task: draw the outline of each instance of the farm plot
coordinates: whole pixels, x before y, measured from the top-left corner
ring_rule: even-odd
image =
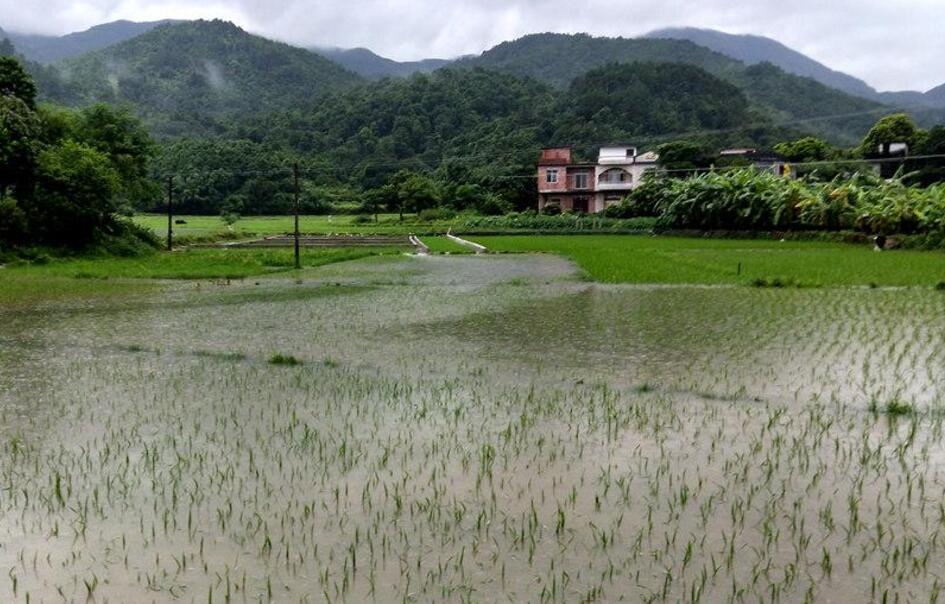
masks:
[[[578,280],[574,266],[555,256],[395,256],[314,268],[287,278],[173,289],[150,298],[3,310],[0,325],[0,485],[0,601],[381,601],[732,601],[936,601],[941,589],[945,443],[942,433],[945,297],[932,290],[779,290],[740,288],[599,286]]]

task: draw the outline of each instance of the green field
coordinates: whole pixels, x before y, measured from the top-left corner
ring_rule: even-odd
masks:
[[[464,254],[468,254],[474,252],[471,248],[458,244],[444,236],[425,236],[420,239],[428,248],[430,252],[435,253]]]
[[[291,233],[294,229],[294,220],[292,216],[257,216],[241,218],[231,225],[227,226],[219,216],[204,216],[183,215],[175,216],[175,220],[183,220],[187,224],[174,224],[174,235],[182,240],[190,238],[212,238],[216,236],[261,236]],[[397,214],[380,214],[377,222],[358,223],[355,215],[342,215],[330,216],[324,215],[300,216],[300,232],[308,234],[407,234],[416,230],[415,216],[406,215],[403,223]],[[167,216],[158,214],[141,214],[133,217],[134,222],[151,230],[161,237],[167,236]],[[449,226],[435,227],[424,223],[424,232],[445,232]]]
[[[56,260],[40,265],[27,264],[8,266],[0,271],[0,305],[19,306],[51,300],[105,296],[146,291],[154,286],[146,281],[157,279],[239,279],[288,271],[294,267],[294,258],[292,249],[186,249],[173,252],[158,252],[142,256],[125,258],[111,257],[96,257]],[[301,249],[301,260],[304,269],[373,256],[402,254],[412,248],[357,248]]]
[[[494,252],[548,252],[571,258],[594,280],[607,283],[750,284],[758,280],[769,282],[777,280],[790,285],[811,286],[877,285],[882,286],[932,286],[945,281],[945,254],[938,252],[899,251],[875,252],[870,247],[847,244],[801,241],[733,240],[619,235],[582,235],[578,236],[484,236],[471,238]]]

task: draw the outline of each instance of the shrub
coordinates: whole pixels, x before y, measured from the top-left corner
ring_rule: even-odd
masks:
[[[492,193],[488,193],[479,199],[473,206],[476,211],[483,215],[503,215],[512,212],[512,205],[500,196]]]
[[[368,215],[361,214],[356,216],[351,220],[352,224],[365,224],[373,222],[374,219]]]
[[[515,230],[581,232],[605,232],[648,231],[654,228],[656,220],[652,218],[636,218],[623,220],[606,218],[596,215],[587,215],[565,214],[552,216],[528,212],[524,213],[513,213],[502,216],[472,216],[465,219],[460,226],[465,230],[492,231]]]
[[[443,220],[448,220],[454,218],[456,215],[455,211],[444,207],[438,207],[436,208],[431,208],[425,209],[419,212],[418,217],[418,221],[429,222]]]
[[[560,215],[562,212],[560,205],[556,204],[548,204],[541,209],[541,214],[548,216]]]
[[[4,197],[0,199],[0,245],[4,244],[15,244],[26,240],[28,225],[26,214],[12,197]]]
[[[285,355],[278,353],[270,357],[269,363],[274,365],[293,366],[297,366],[303,364],[300,360],[295,357],[291,355]]]

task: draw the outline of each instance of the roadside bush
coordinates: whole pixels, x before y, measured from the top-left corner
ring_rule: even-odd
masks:
[[[533,213],[513,213],[502,216],[475,216],[466,218],[460,226],[465,230],[494,231],[515,230],[581,232],[604,232],[647,231],[652,230],[656,222],[655,218],[611,219],[597,215],[569,214],[551,216],[539,214]]]

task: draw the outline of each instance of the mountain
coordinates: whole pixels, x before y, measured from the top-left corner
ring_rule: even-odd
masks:
[[[341,65],[347,69],[364,77],[373,80],[388,77],[406,77],[416,73],[429,73],[450,64],[453,60],[441,59],[428,59],[417,61],[399,62],[380,56],[368,49],[364,48],[343,49],[337,48],[312,48],[313,51]]]
[[[686,40],[750,65],[766,62],[777,66],[791,74],[812,78],[825,85],[854,95],[868,98],[876,94],[875,90],[863,81],[844,73],[833,70],[773,39],[752,35],[735,35],[713,30],[692,28],[669,28],[652,32],[644,37],[651,39],[669,39]]]
[[[50,36],[14,33],[5,34],[14,44],[19,52],[28,59],[43,64],[49,64],[97,50],[132,38],[152,30],[156,27],[173,22],[167,19],[162,21],[146,22],[117,21],[95,26],[87,30],[62,36]]]
[[[455,65],[462,67],[480,67],[540,79],[562,88],[589,70],[609,63],[644,62],[668,62],[694,65],[716,75],[731,73],[743,67],[737,61],[684,40],[640,39],[594,37],[587,34],[567,34],[543,33],[528,35],[513,41],[504,42],[479,55],[458,60]]]
[[[860,97],[890,105],[905,107],[945,107],[945,91],[940,95],[911,91],[899,91],[879,92],[862,80],[842,72],[834,70],[811,58],[773,39],[755,35],[737,35],[714,30],[694,28],[668,28],[652,32],[644,38],[656,39],[686,40],[749,65],[768,62],[791,74],[811,78],[829,87]]]
[[[774,111],[773,117],[776,122],[784,121],[800,129],[846,144],[855,144],[881,116],[890,112],[889,108],[879,103],[828,87],[812,78],[793,75],[770,63],[760,63],[746,67],[733,80],[757,106]]]
[[[945,107],[945,84],[943,84],[926,92],[924,96],[936,107]]]
[[[217,20],[179,22],[159,26],[139,36],[59,64],[62,75],[78,92],[80,103],[103,102],[131,104],[154,130],[165,135],[219,130],[220,121],[236,115],[255,115],[289,107],[312,107],[324,93],[346,89],[362,81],[360,77],[325,58],[305,50],[251,35],[231,23]]]
[[[475,66],[543,80],[557,87],[563,87],[589,70],[613,63],[680,63],[698,67],[737,86],[753,104],[756,113],[769,121],[787,122],[805,120],[798,126],[806,131],[827,136],[839,143],[850,143],[861,136],[883,111],[879,103],[831,88],[811,78],[793,75],[769,63],[747,66],[742,62],[686,40],[652,38],[635,39],[594,37],[584,34],[536,34],[501,44],[477,57],[463,59],[454,63],[458,67]],[[836,120],[811,120],[817,117],[858,114],[853,117]]]

